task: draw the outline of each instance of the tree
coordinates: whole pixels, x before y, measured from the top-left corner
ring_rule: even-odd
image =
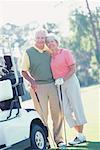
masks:
[[[76,9],[72,14],[70,18],[70,33],[69,38],[67,38],[66,42],[69,48],[73,50],[76,57],[76,58],[78,65],[78,71],[77,73],[81,83],[82,83],[82,87],[83,86],[89,85],[92,84],[100,82],[98,80],[99,76],[98,67],[99,59],[96,57],[99,57],[95,51],[96,47],[96,45],[94,37],[92,33],[92,30],[90,22],[90,17],[86,13],[79,9],[78,10]],[[92,15],[94,19],[95,29],[97,33],[98,30],[99,32],[99,26],[100,26],[97,20],[97,16],[99,15],[97,10],[96,8],[96,12],[92,12]],[[99,35],[99,33],[98,31],[98,35]]]
[[[91,26],[92,27],[93,37],[94,37],[96,46],[95,51],[96,57],[99,64],[100,64],[100,31],[98,28],[96,31],[96,29],[93,18],[92,13],[89,6],[88,0],[86,0],[87,8],[89,13]],[[100,14],[100,9],[97,9],[97,13],[98,17],[94,18],[96,19],[97,26],[100,26],[98,19],[100,19],[100,15],[99,12]],[[98,31],[98,35],[97,33]]]
[[[48,23],[47,21],[47,23],[43,25],[43,28],[47,30],[49,34],[50,33],[53,33],[58,34],[59,32],[59,30],[57,24],[53,23]]]

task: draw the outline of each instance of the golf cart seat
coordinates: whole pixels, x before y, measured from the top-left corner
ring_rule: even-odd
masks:
[[[6,67],[3,67],[2,72],[3,70],[3,74],[4,75],[0,76],[0,109],[3,110],[7,110],[11,108],[12,107],[14,108],[12,109],[16,108],[20,108],[19,96],[22,96],[24,94],[23,87],[23,79],[20,75],[19,73],[18,76],[18,83],[16,86],[15,82],[16,84],[16,80],[14,72],[12,69],[13,65],[12,64],[11,56],[10,55],[6,55],[4,56],[5,64]],[[13,106],[11,106],[12,104]]]

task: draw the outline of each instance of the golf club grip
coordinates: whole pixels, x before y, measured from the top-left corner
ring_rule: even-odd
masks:
[[[61,102],[63,100],[62,93],[62,88],[60,84],[60,90]]]

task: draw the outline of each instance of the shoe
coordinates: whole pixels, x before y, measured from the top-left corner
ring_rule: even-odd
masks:
[[[63,142],[59,142],[57,145],[58,148],[62,150],[66,150],[67,149],[67,145]]]
[[[86,137],[82,135],[83,136],[78,136],[78,135],[72,140],[67,144],[74,146],[75,145],[76,145],[86,142]]]

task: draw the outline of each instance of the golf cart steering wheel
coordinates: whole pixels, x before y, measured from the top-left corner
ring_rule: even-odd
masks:
[[[9,73],[9,72],[5,67],[1,66],[0,67],[0,76],[3,77],[4,75]]]

